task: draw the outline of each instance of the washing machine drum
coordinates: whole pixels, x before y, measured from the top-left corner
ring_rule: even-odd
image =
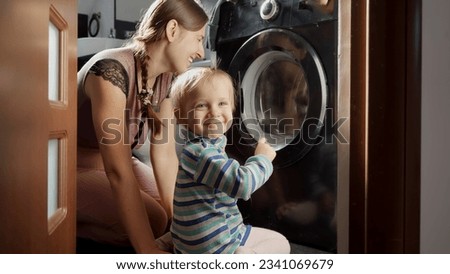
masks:
[[[274,164],[278,166],[283,166],[299,160],[304,157],[313,146],[325,140],[320,135],[323,125],[326,110],[327,92],[327,85],[326,76],[319,57],[310,44],[299,35],[289,30],[281,29],[269,29],[258,33],[249,38],[239,49],[231,61],[228,72],[237,80],[239,119],[239,139],[234,141],[239,150],[248,151],[248,146],[254,146],[257,140],[263,137],[278,151]]]

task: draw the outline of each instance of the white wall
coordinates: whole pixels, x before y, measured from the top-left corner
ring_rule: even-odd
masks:
[[[116,0],[116,8],[117,10],[116,19],[119,20],[131,22],[137,22],[147,9],[153,1],[149,0]]]
[[[100,29],[98,35],[95,37],[109,37],[110,31],[114,26],[114,0],[78,0],[78,13],[87,14],[89,21],[94,13],[101,12],[100,25]],[[94,25],[92,30],[94,32]],[[131,3],[134,0],[130,0]]]
[[[422,43],[422,142],[421,153],[422,157],[421,180],[421,253],[450,253],[450,117],[450,18],[448,14],[450,10],[450,0],[423,0]]]
[[[132,22],[137,22],[140,18],[143,13],[150,5],[154,1],[150,0],[78,0],[78,13],[87,14],[90,20],[94,13],[101,12],[100,27],[99,34],[95,37],[108,37],[112,28],[114,28],[114,2],[116,1],[117,20],[127,21]]]

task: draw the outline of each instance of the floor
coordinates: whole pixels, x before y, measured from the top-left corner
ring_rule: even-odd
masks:
[[[135,252],[133,248],[131,247],[124,247],[104,244],[85,239],[79,238],[77,238],[77,246],[76,250],[77,254],[134,254]]]
[[[291,254],[328,254],[330,253],[322,250],[320,250],[306,246],[291,243]]]
[[[135,253],[134,249],[130,247],[122,247],[103,244],[99,243],[89,240],[78,238],[77,241],[77,254],[131,254]],[[291,243],[291,254],[327,254],[327,252],[309,247]]]

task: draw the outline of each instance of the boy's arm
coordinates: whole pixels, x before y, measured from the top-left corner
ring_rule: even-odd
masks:
[[[244,165],[240,165],[238,161],[229,158],[225,155],[217,152],[216,148],[205,148],[198,156],[197,163],[195,168],[190,168],[186,165],[185,171],[190,169],[192,178],[198,183],[202,183],[226,193],[231,197],[240,198],[246,200],[250,198],[251,194],[264,184],[273,172],[273,166],[271,162],[267,157],[260,155],[253,156],[248,159]],[[184,166],[186,163],[180,163]]]

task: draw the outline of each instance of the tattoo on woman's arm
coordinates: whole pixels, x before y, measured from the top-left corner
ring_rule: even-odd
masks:
[[[98,61],[90,68],[89,73],[93,73],[97,76],[101,76],[105,80],[110,82],[114,85],[120,88],[126,96],[128,92],[129,80],[128,74],[122,64],[118,61],[113,59],[104,59]]]

